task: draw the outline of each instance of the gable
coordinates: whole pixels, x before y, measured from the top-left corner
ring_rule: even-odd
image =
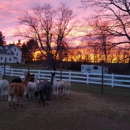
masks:
[[[12,44],[8,45],[8,47],[9,49],[14,51],[17,50],[21,52],[22,52],[20,48],[13,44]]]

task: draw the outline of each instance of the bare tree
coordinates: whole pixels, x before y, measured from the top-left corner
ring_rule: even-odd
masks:
[[[106,31],[109,27],[109,21],[103,21],[98,18],[99,17],[95,17],[90,20],[85,20],[85,24],[84,27],[85,27],[87,32],[86,33],[84,37],[83,35],[83,40],[86,41],[87,45],[93,49],[94,51],[94,62],[95,62],[99,61],[96,59],[100,59],[100,61],[99,62],[103,60],[106,62],[107,62],[109,52],[111,48],[111,42],[110,40],[112,37],[110,33]]]
[[[116,46],[122,44],[130,44],[130,12],[130,1],[128,0],[96,0],[81,0],[82,7],[84,8],[88,8],[90,7],[94,9],[94,11],[98,12],[98,16],[102,19],[107,19],[111,24],[110,23],[109,28],[106,28],[106,31],[110,33],[113,37],[114,36],[113,44],[111,45]]]
[[[52,67],[53,70],[56,70],[57,68],[63,60],[67,55],[68,49],[68,41],[67,37],[75,26],[75,23],[73,19],[74,18],[73,13],[73,11],[67,7],[67,5],[61,2],[57,9],[53,9],[51,5],[49,4],[45,4],[42,6],[38,5],[33,8],[30,12],[25,11],[23,17],[22,15],[19,19],[20,24],[26,26],[26,31],[25,29],[23,30],[17,29],[17,33],[16,31],[15,36],[21,36],[27,38],[32,38],[34,39],[38,42],[39,48],[43,57],[47,60],[48,64]]]

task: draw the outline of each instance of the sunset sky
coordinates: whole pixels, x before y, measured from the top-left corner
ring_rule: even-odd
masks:
[[[22,40],[22,38],[17,37],[13,37],[13,33],[18,25],[18,17],[21,16],[24,11],[27,10],[31,9],[33,7],[38,4],[50,3],[52,6],[57,7],[60,2],[66,3],[70,8],[71,9],[73,10],[74,14],[76,14],[77,17],[81,17],[88,13],[87,10],[84,10],[79,8],[80,4],[80,0],[24,0],[20,1],[16,0],[2,0],[0,6],[0,29],[5,37],[6,42],[9,43],[17,42],[19,38],[20,39]]]

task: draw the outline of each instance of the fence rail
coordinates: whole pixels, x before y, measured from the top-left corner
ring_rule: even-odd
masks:
[[[62,80],[66,80],[70,82],[74,82],[90,84],[102,84],[102,74],[92,73],[73,72],[71,71],[62,71]],[[108,85],[112,87],[116,86],[121,87],[123,87],[130,88],[130,75],[125,75],[109,74],[104,74],[103,77],[103,83],[104,85]],[[4,74],[5,72],[5,75],[13,77],[18,77],[23,76],[24,71],[28,71],[27,69],[23,69],[9,68],[4,70],[3,66],[2,68],[1,66],[0,71]],[[31,74],[36,74],[38,75],[38,79],[50,79],[51,77],[51,73],[54,71],[48,70],[29,70]],[[61,72],[59,71],[55,71],[56,74],[55,77],[56,80],[60,80],[61,76]]]

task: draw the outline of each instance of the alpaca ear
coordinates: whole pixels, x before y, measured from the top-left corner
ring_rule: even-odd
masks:
[[[25,70],[24,72],[24,76],[26,77],[27,76],[27,72]]]
[[[35,75],[36,79],[38,76],[36,73]]]

